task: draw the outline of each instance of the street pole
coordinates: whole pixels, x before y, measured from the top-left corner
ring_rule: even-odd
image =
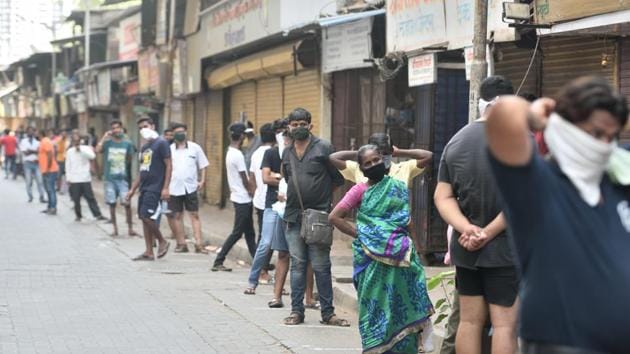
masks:
[[[58,119],[56,99],[55,85],[56,73],[56,59],[55,44],[52,47],[52,56],[51,60],[52,64],[51,75],[51,84],[52,110],[52,116],[53,124],[52,124],[54,128],[58,128]],[[51,28],[53,37],[53,41],[56,40],[56,19],[53,23]]]
[[[84,52],[85,56],[84,61],[84,67],[89,67],[90,63],[90,43],[91,21],[90,7],[89,0],[84,0],[85,7],[84,26],[84,33],[85,37],[84,44]],[[89,117],[89,71],[84,71],[84,83],[85,111],[82,118],[80,115],[79,129],[81,134],[87,134],[88,128],[87,128]]]
[[[165,94],[164,118],[163,119],[165,128],[172,119],[172,109],[173,83],[174,69],[175,33],[174,35],[175,27],[175,22],[176,0],[170,0],[168,37],[167,44],[167,78]]]
[[[487,0],[475,0],[474,32],[473,39],[473,59],[471,67],[470,80],[469,103],[469,122],[476,121],[478,114],[478,110],[479,90],[482,82],[487,76],[486,48],[487,46]]]

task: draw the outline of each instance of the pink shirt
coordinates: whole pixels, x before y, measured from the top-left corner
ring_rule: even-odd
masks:
[[[358,183],[351,188],[345,195],[342,200],[338,203],[338,207],[348,210],[352,210],[359,207],[361,203],[363,195],[368,188],[369,187],[367,183]]]

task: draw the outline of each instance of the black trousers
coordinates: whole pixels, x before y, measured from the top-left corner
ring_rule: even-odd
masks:
[[[69,192],[73,202],[74,206],[75,214],[77,218],[82,218],[81,207],[81,197],[85,198],[92,213],[95,218],[102,216],[100,209],[96,200],[93,193],[92,187],[90,182],[86,182],[84,183],[71,183],[69,187]]]
[[[253,223],[253,204],[249,203],[245,204],[233,203],[235,213],[233,230],[224,243],[219,254],[215,260],[214,265],[222,265],[227,255],[234,245],[244,234],[249,252],[252,258],[255,256],[256,248],[254,224]]]

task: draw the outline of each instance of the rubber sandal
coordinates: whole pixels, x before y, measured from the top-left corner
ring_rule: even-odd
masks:
[[[295,312],[292,312],[289,317],[286,317],[282,322],[286,325],[298,325],[304,323],[304,316],[299,313]]]
[[[308,309],[314,310],[318,310],[320,309],[320,305],[319,302],[315,302],[313,303],[309,303],[304,305],[305,308]]]
[[[325,321],[323,320],[319,322],[322,324],[332,326],[344,327],[348,327],[351,325],[350,324],[347,320],[343,319],[340,318],[333,314],[333,315],[326,320]]]
[[[195,245],[195,253],[206,254],[207,254],[210,252],[200,245]]]
[[[149,256],[145,254],[141,254],[137,256],[133,258],[132,257],[132,261],[153,261],[156,259],[152,256]]]
[[[157,256],[158,259],[164,257],[167,253],[169,249],[170,245],[170,242],[166,241],[166,245],[163,250],[160,250]]]
[[[280,308],[284,307],[284,305],[282,301],[278,299],[272,299],[272,300],[268,302],[268,307],[271,308]]]
[[[244,292],[245,295],[255,295],[256,293],[255,288],[247,288]]]
[[[282,291],[282,295],[283,295],[287,296],[291,294],[287,291],[287,290],[283,288]]]

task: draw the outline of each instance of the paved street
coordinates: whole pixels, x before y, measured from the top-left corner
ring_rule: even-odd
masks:
[[[40,213],[44,206],[38,203],[27,204],[23,181],[0,180],[0,222],[2,226],[0,256],[0,352],[5,353],[94,353],[144,352],[149,353],[217,352],[224,353],[285,353],[332,352],[345,353],[360,352],[360,342],[355,319],[340,309],[337,313],[349,317],[353,325],[349,328],[335,328],[319,325],[319,312],[307,311],[306,324],[298,327],[286,327],[280,321],[289,313],[289,309],[271,310],[265,305],[271,296],[271,286],[260,286],[256,296],[243,295],[248,268],[229,262],[236,269],[231,273],[210,273],[209,266],[211,258],[192,254],[177,255],[170,253],[165,259],[148,263],[134,263],[128,259],[142,251],[142,240],[125,238],[113,239],[107,236],[104,225],[99,225],[88,217],[81,223],[75,223],[68,196],[60,196],[58,217],[46,216]],[[86,205],[84,213],[90,215]]]

